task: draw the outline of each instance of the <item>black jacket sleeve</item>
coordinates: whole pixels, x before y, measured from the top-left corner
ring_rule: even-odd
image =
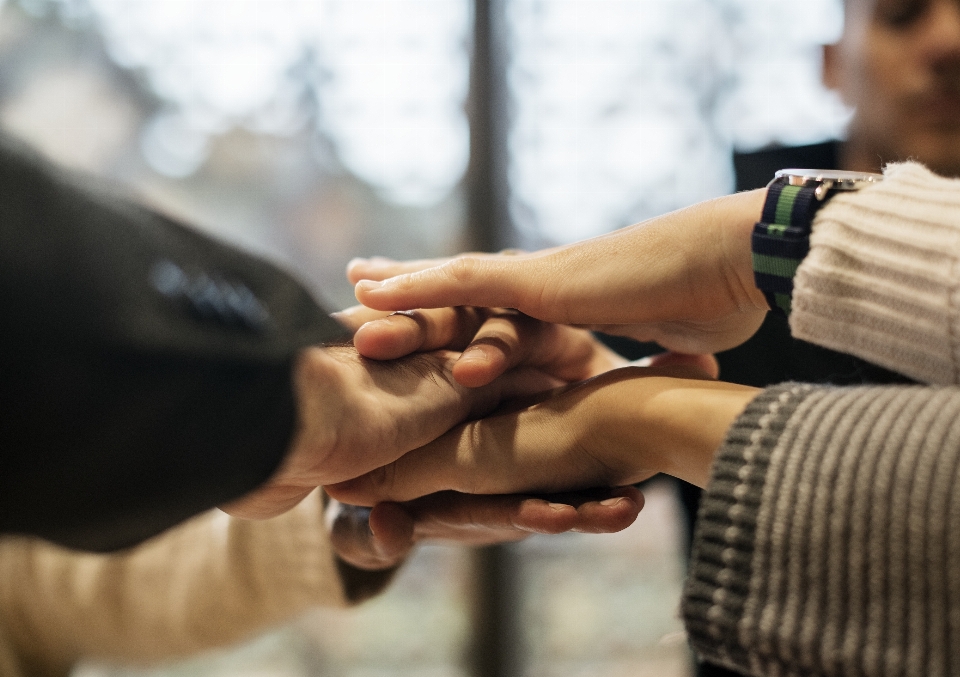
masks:
[[[272,265],[203,236],[171,220],[53,168],[7,139],[0,142],[0,532],[38,535],[72,547],[104,551],[132,545],[192,515],[250,491],[272,475],[286,451],[296,421],[290,367],[300,347],[344,337],[344,329],[328,317],[301,285]]]

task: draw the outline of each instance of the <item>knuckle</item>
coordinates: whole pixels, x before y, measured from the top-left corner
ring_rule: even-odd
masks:
[[[455,282],[461,285],[469,284],[473,280],[476,268],[477,260],[469,257],[459,257],[451,260],[442,266],[446,274]]]
[[[431,327],[431,318],[423,311],[418,309],[410,310],[397,311],[391,314],[390,319],[392,323],[402,329],[409,329],[412,322],[415,327],[417,332],[422,336],[426,336],[429,332]]]
[[[305,383],[305,385],[310,385],[323,379],[325,370],[325,355],[322,348],[316,346],[312,346],[303,350],[298,359],[298,373],[300,377]]]

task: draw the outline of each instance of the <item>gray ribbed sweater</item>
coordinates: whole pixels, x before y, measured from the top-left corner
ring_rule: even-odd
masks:
[[[960,388],[955,387],[960,373],[960,310],[960,182],[935,177],[917,164],[888,167],[886,181],[876,187],[834,199],[818,215],[808,257],[798,271],[791,327],[803,339],[861,356],[927,382],[952,385],[841,388],[786,384],[766,389],[735,422],[715,461],[711,483],[704,498],[682,610],[694,646],[705,658],[743,672],[761,675],[960,675],[960,490]]]

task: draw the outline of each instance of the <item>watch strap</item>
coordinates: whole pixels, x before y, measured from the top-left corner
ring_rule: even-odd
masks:
[[[786,179],[777,178],[769,184],[761,220],[755,224],[752,235],[752,255],[755,283],[764,294],[772,311],[786,316],[790,314],[794,275],[800,263],[809,252],[809,238],[815,214],[825,201],[817,199],[817,185],[789,186]]]

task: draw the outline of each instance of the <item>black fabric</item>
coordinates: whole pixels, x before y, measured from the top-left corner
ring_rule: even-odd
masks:
[[[268,263],[199,234],[171,220],[51,167],[11,140],[0,141],[0,370],[0,532],[38,535],[72,547],[106,550],[132,545],[192,515],[246,493],[268,478],[282,458],[292,434],[295,414],[290,367],[299,347],[342,338],[346,331],[326,315],[300,284]]]

